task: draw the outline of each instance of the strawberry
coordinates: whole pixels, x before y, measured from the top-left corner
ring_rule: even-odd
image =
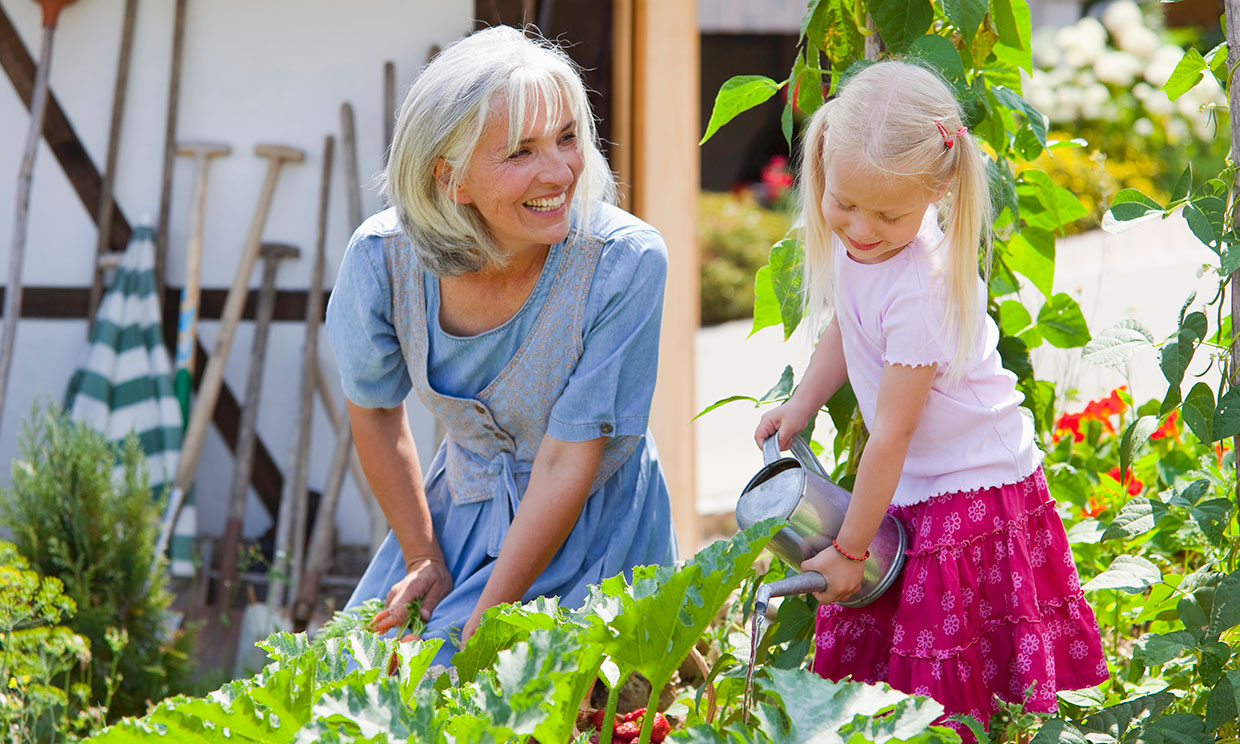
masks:
[[[662,713],[657,713],[656,712],[650,741],[655,743],[662,742],[670,731],[670,724],[666,718]]]
[[[647,709],[644,707],[632,711],[627,714],[625,714],[622,720],[626,722],[629,721],[640,720],[645,714]]]
[[[598,709],[590,716],[589,721],[590,725],[597,730],[601,730],[603,721],[605,716],[605,709]]]
[[[616,724],[613,730],[614,738],[626,741],[630,741],[638,738],[641,730],[640,722],[636,721],[624,721]]]

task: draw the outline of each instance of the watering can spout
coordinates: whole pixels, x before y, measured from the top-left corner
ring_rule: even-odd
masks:
[[[760,616],[764,616],[770,599],[794,594],[801,594],[826,591],[827,585],[826,580],[820,573],[813,571],[808,571],[785,579],[761,585],[755,593],[754,612]]]

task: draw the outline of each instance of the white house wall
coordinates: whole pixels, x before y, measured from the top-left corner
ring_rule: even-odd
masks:
[[[353,226],[347,222],[339,143],[341,102],[349,101],[355,110],[364,211],[368,214],[381,207],[371,181],[382,165],[384,61],[395,62],[398,102],[435,44],[442,46],[468,31],[472,21],[473,0],[188,0],[177,139],[221,141],[232,146],[232,155],[211,164],[201,278],[203,288],[230,287],[267,163],[252,154],[256,143],[275,143],[305,150],[305,163],[284,166],[263,235],[265,241],[290,243],[302,249],[302,257],[279,268],[278,288],[304,291],[310,280],[324,136],[337,136],[327,239],[326,284],[331,285]],[[140,0],[114,194],[129,223],[158,213],[173,6],[172,0]],[[104,166],[124,0],[82,0],[64,8],[55,35],[50,88],[98,169]],[[47,145],[40,143],[34,174],[22,286],[89,286],[97,237],[95,227]],[[24,320],[20,324],[0,435],[0,483],[9,484],[8,463],[16,456],[19,426],[37,395],[60,401],[85,340],[85,320]],[[260,436],[287,478],[299,383],[303,323],[276,322],[270,330],[257,423]],[[8,267],[18,172],[30,116],[7,78],[0,82],[0,266]],[[212,427],[197,472],[199,534],[221,534],[234,462],[223,441]],[[174,169],[166,282],[181,287],[194,169],[191,160],[178,158]],[[313,425],[310,488],[323,490],[334,441],[328,420],[317,400]],[[337,515],[342,543],[368,543],[368,522],[354,487],[347,479]],[[244,320],[236,333],[225,373],[226,383],[239,398],[244,396],[253,324]],[[0,0],[35,60],[40,44],[40,5],[29,0]],[[434,447],[434,424],[415,400],[408,405],[420,454],[427,463]],[[244,534],[261,535],[271,522],[251,488]],[[206,320],[199,325],[203,348],[213,348],[218,323]],[[320,355],[340,395],[331,354],[320,337]],[[250,286],[256,292],[262,271],[256,266]]]

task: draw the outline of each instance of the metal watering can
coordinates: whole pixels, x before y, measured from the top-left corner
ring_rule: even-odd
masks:
[[[787,523],[767,544],[767,549],[793,567],[831,545],[845,517],[851,494],[831,480],[802,437],[793,436],[790,457],[781,456],[776,435],[771,435],[763,444],[764,466],[746,485],[737,503],[736,520],[742,530],[771,517],[783,519]],[[901,524],[889,514],[883,519],[870,548],[870,557],[866,560],[862,582],[858,592],[839,604],[850,607],[863,606],[873,601],[894,583],[904,563],[907,537]],[[770,597],[825,591],[827,584],[821,573],[809,571],[786,579],[761,585],[755,597],[755,614],[763,614]]]

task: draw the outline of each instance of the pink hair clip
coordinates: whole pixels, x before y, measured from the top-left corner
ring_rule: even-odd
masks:
[[[962,125],[956,132],[954,136],[950,135],[946,129],[940,121],[936,121],[935,123],[942,137],[944,143],[945,149],[951,149],[956,139],[967,133],[967,127]]]

